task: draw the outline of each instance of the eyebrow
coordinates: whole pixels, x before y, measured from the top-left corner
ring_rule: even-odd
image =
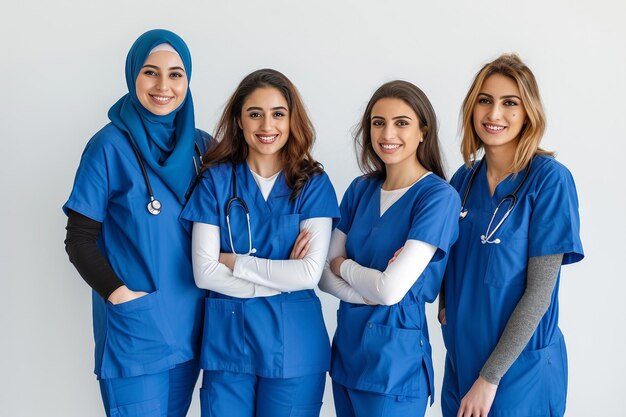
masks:
[[[407,119],[412,120],[409,116],[404,115],[400,115],[400,116],[393,117],[391,120],[403,119]],[[384,121],[384,117],[376,115],[375,115],[370,118],[375,119],[383,119]]]
[[[519,100],[521,100],[521,98],[515,95],[503,95],[505,96],[501,96],[500,99],[515,98]],[[479,96],[482,95],[487,97],[493,99],[493,96],[487,93],[481,93],[483,92],[479,93]]]
[[[251,110],[263,111],[263,108],[255,106],[252,106],[248,108],[247,107],[246,111],[253,111]],[[272,110],[283,110],[288,111],[286,110],[288,109],[283,106],[276,106],[278,107],[273,107],[269,109]]]
[[[142,68],[146,68],[146,67],[155,69],[160,70],[160,67],[153,65],[149,64],[145,64]],[[183,72],[185,72],[184,68],[183,68],[179,66],[174,66],[176,67],[170,67],[169,70],[179,70]]]

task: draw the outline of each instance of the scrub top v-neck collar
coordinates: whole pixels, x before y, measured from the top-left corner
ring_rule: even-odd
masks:
[[[237,183],[241,188],[237,191],[242,194],[245,200],[251,202],[256,208],[260,212],[266,215],[270,215],[277,206],[274,204],[274,200],[280,198],[290,195],[291,191],[287,186],[284,180],[284,173],[281,171],[278,175],[266,202],[247,162],[243,162],[236,167],[238,179]]]
[[[495,188],[493,195],[491,195],[487,177],[487,167],[488,161],[486,158],[485,161],[478,172],[470,193],[480,193],[479,198],[482,203],[483,211],[492,212],[504,197],[512,193],[522,180],[524,176],[524,171],[522,170],[516,175],[512,173],[502,180]]]
[[[425,178],[422,178],[407,189],[405,193],[396,201],[390,206],[387,209],[382,215],[380,215],[381,201],[381,191],[384,180],[379,180],[376,186],[373,197],[368,201],[368,211],[371,217],[374,227],[378,227],[386,223],[393,213],[397,211],[399,206],[400,208],[404,200],[408,199],[407,195],[412,195],[415,187],[419,187]]]

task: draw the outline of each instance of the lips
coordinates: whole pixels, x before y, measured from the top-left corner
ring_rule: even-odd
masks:
[[[380,143],[379,145],[383,153],[392,153],[399,149],[402,145],[401,144],[391,143]]]
[[[150,95],[149,95],[152,101],[158,105],[165,105],[170,103],[174,98],[173,96]]]
[[[268,134],[260,135],[262,134],[257,134],[254,136],[258,139],[257,140],[264,144],[270,144],[274,142],[275,142],[278,137],[278,134],[266,135]]]
[[[483,126],[486,131],[491,134],[496,134],[500,133],[506,129],[506,127],[504,126],[497,125],[485,123],[483,123]]]

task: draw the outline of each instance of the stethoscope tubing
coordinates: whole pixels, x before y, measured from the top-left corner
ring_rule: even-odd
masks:
[[[230,220],[230,213],[234,204],[239,204],[244,210],[246,216],[249,242],[248,252],[240,254],[239,255],[249,255],[257,251],[252,247],[251,232],[251,226],[249,210],[247,204],[242,198],[237,195],[237,183],[236,168],[234,163],[232,163],[231,179],[232,189],[232,197],[229,198],[225,206],[225,210],[228,233],[232,252],[236,255],[238,255],[236,251],[233,243]]]
[[[129,137],[129,142],[138,161],[149,196],[149,201],[147,205],[147,209],[149,213],[156,216],[161,213],[162,206],[161,202],[155,198],[147,172],[141,156],[134,142]],[[185,195],[185,199],[188,199],[191,192],[199,180],[200,175],[200,171],[197,163],[195,157],[192,157],[196,174],[196,177],[190,189]],[[197,143],[194,143],[194,149],[201,163],[202,163],[202,154]]]
[[[513,192],[506,195],[500,200],[492,215],[485,234],[481,235],[481,243],[485,244],[488,243],[498,244],[502,241],[498,238],[490,240],[508,217],[516,205],[517,203],[517,194],[526,181],[529,174],[532,162],[532,158],[526,167],[523,178]],[[465,207],[472,186],[476,175],[484,162],[485,158],[484,157],[472,168],[472,172],[463,196],[459,218],[459,220],[463,220],[467,215],[468,211]],[[500,207],[506,200],[511,200],[511,205],[497,224],[492,231],[491,227]]]

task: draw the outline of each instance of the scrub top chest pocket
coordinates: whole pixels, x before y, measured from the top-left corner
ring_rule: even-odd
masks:
[[[526,279],[529,249],[529,240],[528,236],[529,226],[528,222],[530,215],[527,211],[529,204],[524,201],[525,196],[520,196],[520,200],[494,237],[500,240],[500,244],[482,244],[480,249],[488,251],[486,272],[484,279],[485,284],[496,287],[503,287],[521,285],[525,285]],[[489,221],[490,214],[482,213],[481,224]]]
[[[272,230],[279,230],[279,243],[280,251],[284,256],[287,260],[294,245],[296,239],[300,231],[299,228],[300,218],[300,214],[284,214],[273,220]]]

